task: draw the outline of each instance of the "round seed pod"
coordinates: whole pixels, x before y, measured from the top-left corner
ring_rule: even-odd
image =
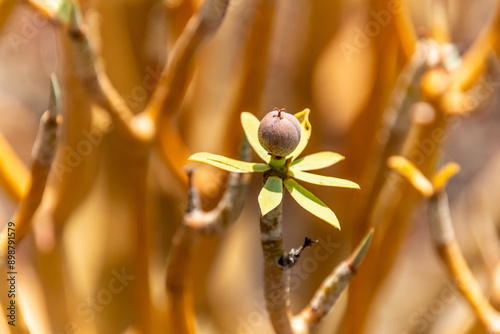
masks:
[[[293,152],[300,142],[301,134],[301,127],[297,118],[290,114],[279,110],[275,110],[268,113],[261,121],[258,131],[258,138],[260,143],[271,155],[279,157],[284,157]]]

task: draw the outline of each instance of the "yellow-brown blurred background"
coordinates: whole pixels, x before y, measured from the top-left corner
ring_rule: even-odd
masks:
[[[377,152],[373,150],[388,102],[399,74],[409,60],[395,24],[397,15],[389,11],[391,1],[284,0],[280,1],[231,0],[222,27],[195,54],[186,94],[178,108],[169,111],[171,124],[190,152],[208,151],[236,158],[242,135],[239,113],[247,110],[260,118],[274,107],[285,107],[290,114],[311,108],[312,138],[304,154],[328,150],[347,156],[345,161],[320,173],[360,182],[361,191],[311,186],[307,187],[336,212],[343,230],[338,231],[301,209],[288,195],[284,198],[284,236],[286,249],[297,248],[305,236],[321,240],[320,246],[331,255],[326,259],[309,249],[300,258],[304,265],[294,269],[291,295],[293,312],[300,311],[329,272],[346,257],[372,223],[366,212],[371,190],[370,175]],[[128,169],[127,146],[113,130],[59,178],[53,170],[41,205],[34,217],[31,234],[17,247],[21,311],[25,322],[16,327],[19,333],[74,333],[64,326],[73,321],[82,333],[133,333],[134,294],[149,293],[133,280],[90,320],[80,306],[106,288],[115,271],[122,271],[137,253],[133,245],[135,235]],[[431,244],[423,201],[417,198],[404,217],[409,221],[392,221],[386,225],[388,238],[394,228],[394,246],[389,254],[377,253],[379,263],[387,259],[387,267],[375,265],[367,275],[361,268],[353,283],[321,325],[317,333],[371,333],[390,334],[417,333],[486,333],[476,322],[472,311],[452,285]],[[28,167],[40,117],[48,105],[50,72],[56,72],[61,82],[63,124],[56,162],[64,164],[90,131],[110,122],[106,113],[92,103],[69,70],[67,50],[61,29],[42,18],[32,7],[20,2],[9,16],[0,33],[0,132]],[[499,256],[480,252],[494,250],[500,218],[498,203],[500,191],[500,118],[497,99],[500,74],[493,56],[485,74],[477,80],[477,111],[462,117],[454,116],[444,138],[440,161],[460,163],[462,170],[449,184],[448,191],[458,240],[474,273],[493,302],[500,305],[500,277],[485,264],[485,259]],[[197,0],[89,0],[80,2],[93,44],[101,54],[110,80],[134,112],[139,112],[147,105],[164,63],[188,19],[202,3]],[[257,194],[263,184],[259,176],[253,176],[244,211],[232,228],[220,237],[202,238],[196,247],[192,272],[198,333],[272,333],[264,308],[262,290],[262,260],[259,239]],[[165,287],[165,269],[172,236],[180,224],[187,195],[185,180],[153,151],[150,158],[147,193],[147,213],[143,223],[149,234],[145,263],[149,264],[153,333],[169,333]],[[448,1],[451,40],[462,54],[471,46],[497,9],[497,1]],[[195,173],[205,209],[214,207],[223,191],[226,174],[213,168],[196,165]],[[411,21],[407,21],[422,36],[429,36],[432,23],[433,1],[407,1]],[[8,222],[18,204],[0,190],[0,227]],[[171,159],[182,165],[192,165],[172,147]],[[371,290],[356,297],[356,302],[348,306],[348,298],[353,289]],[[369,23],[378,28],[370,37],[363,33]],[[384,249],[376,233],[372,249]],[[389,13],[387,21],[376,21],[381,11]],[[59,255],[44,256],[59,245]],[[407,187],[402,196],[415,196],[414,191]]]

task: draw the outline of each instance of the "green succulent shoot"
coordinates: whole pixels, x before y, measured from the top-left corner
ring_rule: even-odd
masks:
[[[309,171],[328,167],[344,159],[342,155],[332,152],[319,152],[297,159],[305,148],[310,138],[312,129],[309,119],[310,110],[306,109],[294,115],[286,113],[284,109],[275,109],[266,115],[261,122],[251,113],[245,112],[241,113],[241,121],[244,132],[249,143],[254,150],[265,163],[253,163],[236,160],[219,155],[203,152],[192,155],[189,160],[200,162],[231,172],[240,173],[263,173],[264,179],[264,186],[259,194],[258,201],[262,215],[266,215],[280,204],[283,198],[283,188],[285,187],[298,204],[317,217],[340,229],[339,221],[333,211],[314,195],[299,184],[296,180],[324,186],[352,188],[359,189],[358,184],[344,179],[314,174]]]

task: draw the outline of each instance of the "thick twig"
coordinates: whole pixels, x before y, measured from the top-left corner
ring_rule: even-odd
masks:
[[[51,92],[49,108],[43,115],[40,122],[39,131],[33,147],[31,172],[25,194],[20,202],[12,220],[15,224],[16,234],[16,243],[21,242],[24,237],[28,232],[31,224],[31,221],[42,199],[44,192],[47,180],[56,151],[57,139],[57,133],[60,120],[58,114],[58,107],[59,93],[57,83],[55,77],[51,77]],[[0,259],[4,260],[7,250],[7,227],[5,227],[0,234]]]
[[[166,285],[170,300],[169,310],[173,332],[182,334],[187,333],[195,333],[194,324],[194,308],[192,304],[189,286],[189,271],[192,258],[192,253],[199,236],[195,229],[188,226],[188,222],[191,216],[196,216],[200,209],[200,199],[197,191],[193,184],[193,170],[187,172],[189,178],[188,199],[186,209],[182,223],[173,238],[168,263]]]
[[[420,94],[419,87],[422,76],[429,67],[427,60],[430,49],[431,42],[427,40],[422,40],[416,45],[415,52],[411,57],[405,67],[399,75],[384,113],[381,126],[377,134],[377,140],[372,143],[371,149],[370,168],[366,169],[362,178],[363,189],[371,194],[365,198],[366,211],[370,209],[369,203],[374,203],[379,192],[386,180],[386,172],[387,168],[385,164],[386,159],[396,151],[404,140],[410,126],[411,109],[420,99]],[[367,215],[364,211],[362,214]]]
[[[420,194],[412,190],[409,185],[404,183],[395,172],[389,171],[385,176],[385,182],[377,194],[377,198],[368,214],[370,226],[374,226],[377,230],[373,251],[368,256],[366,261],[361,270],[365,278],[370,281],[370,284],[354,281],[349,298],[348,319],[344,323],[345,333],[357,333],[363,331],[371,304],[377,291],[383,282],[395,258],[408,226],[410,212],[421,198]],[[435,133],[445,134],[447,126],[447,117],[432,105],[427,103],[422,103],[412,114],[412,123],[401,149],[401,155],[413,160],[427,177],[433,170],[443,142],[442,136],[436,140]],[[432,146],[422,155],[422,143],[432,142]]]
[[[235,221],[242,209],[248,182],[248,178],[241,174],[233,174],[230,179],[228,187],[224,196],[217,208],[210,212],[203,212],[198,208],[189,205],[190,211],[185,214],[182,225],[175,234],[170,252],[167,273],[167,290],[170,302],[169,309],[173,332],[181,334],[184,333],[194,333],[194,312],[190,296],[190,285],[189,271],[192,260],[192,251],[201,234],[209,233],[207,234],[222,233]]]
[[[264,291],[267,309],[274,329],[276,333],[309,333],[315,328],[333,306],[342,292],[347,286],[355,274],[365,256],[371,241],[374,229],[371,229],[348,259],[336,267],[316,292],[314,297],[301,313],[292,318],[290,310],[290,301],[289,297],[290,287],[290,275],[293,265],[283,265],[283,260],[286,256],[283,244],[281,219],[282,221],[282,202],[279,206],[260,218],[261,239],[264,256]],[[307,238],[303,247],[310,245],[313,241]]]
[[[157,132],[150,117],[146,114],[135,116],[124,99],[112,84],[105,70],[103,61],[100,55],[96,51],[88,37],[88,27],[83,23],[83,19],[78,4],[73,1],[63,2],[58,9],[61,12],[54,12],[52,8],[49,8],[34,1],[28,0],[26,2],[55,25],[63,27],[67,32],[70,40],[75,72],[82,85],[92,100],[98,105],[108,111],[114,122],[114,124],[128,136],[143,142],[151,142]]]
[[[108,111],[117,127],[122,130],[128,136],[140,141],[150,143],[158,131],[162,132],[158,140],[160,156],[182,182],[187,180],[181,170],[189,154],[186,147],[176,131],[165,121],[170,113],[176,110],[183,97],[188,85],[189,74],[194,54],[202,43],[216,31],[222,22],[229,0],[210,0],[205,3],[197,14],[192,18],[175,44],[171,55],[168,60],[158,85],[147,108],[140,114],[134,115],[124,100],[112,84],[105,71],[102,59],[94,50],[89,40],[78,6],[74,2],[70,3],[68,30],[76,72],[85,89],[94,102]],[[54,23],[62,23],[56,14],[48,12],[46,8],[28,0],[28,3],[45,16],[49,17]],[[173,146],[178,154],[170,154]],[[168,108],[169,114],[163,111]]]
[[[276,333],[281,334],[294,333],[291,323],[290,302],[289,296],[290,284],[290,277],[291,269],[288,267],[284,267],[279,264],[279,260],[286,253],[283,246],[282,227],[282,201],[276,208],[260,218],[260,233],[264,259],[264,292],[266,303],[266,307],[270,317],[271,322]]]
[[[136,126],[134,115],[120,94],[112,85],[104,69],[104,65],[102,59],[94,51],[86,33],[86,28],[83,23],[80,11],[76,4],[72,2],[71,6],[70,19],[68,29],[69,38],[71,42],[73,58],[76,73],[84,88],[92,99],[96,103],[109,112],[115,124],[131,136],[146,140],[152,138],[154,129],[150,127],[140,126]]]
[[[497,7],[495,13],[488,24],[483,29],[480,35],[475,41],[473,45],[467,50],[463,57],[463,61],[460,67],[453,74],[452,84],[455,90],[466,91],[474,85],[484,71],[487,60],[492,53],[496,53],[497,57],[500,55],[500,3],[497,3]]]
[[[193,181],[190,177],[189,188],[189,196],[187,212],[201,212],[204,219],[199,220],[194,214],[192,219],[186,219],[186,224],[190,227],[202,234],[207,235],[219,235],[226,231],[228,227],[236,221],[242,211],[246,197],[250,180],[250,174],[230,173],[227,183],[227,187],[221,199],[216,207],[212,210],[208,212],[202,212],[199,204],[199,195],[194,187]],[[250,161],[251,151],[248,141],[244,139],[240,148],[240,160],[245,161]],[[191,209],[194,211],[189,211]]]
[[[244,175],[233,173],[229,176],[227,188],[222,198],[216,208],[209,212],[204,212],[202,221],[193,216],[193,219],[186,219],[186,224],[196,230],[205,235],[218,235],[224,232],[237,218],[241,212],[246,197],[246,193],[248,189],[249,175]]]
[[[375,193],[378,199],[368,201],[375,204],[371,208],[369,221],[380,226],[379,233],[379,249],[376,248],[363,268],[371,272],[370,285],[357,286],[350,295],[348,316],[352,319],[344,321],[346,332],[362,332],[370,304],[375,292],[382,282],[393,260],[406,229],[408,216],[412,206],[416,204],[418,197],[415,193],[411,192],[402,196],[405,186],[391,173],[387,174],[383,173],[379,175],[379,180],[383,180],[382,188]],[[405,143],[401,151],[402,155],[409,157],[415,161],[426,175],[433,171],[433,167],[438,156],[437,154],[442,144],[448,121],[448,112],[442,107],[445,105],[444,100],[451,88],[450,84],[451,80],[450,69],[443,63],[441,67],[432,68],[424,74],[421,83],[421,98],[426,104],[419,104],[419,109],[414,115],[414,124],[408,133]],[[440,48],[436,50],[440,56],[438,62],[447,61],[447,50]],[[435,61],[433,65],[441,65]],[[427,148],[422,152],[423,145]],[[439,138],[434,135],[439,133]]]
[[[207,0],[197,13],[191,18],[176,42],[167,60],[157,86],[148,105],[142,114],[152,118],[156,124],[158,135],[158,150],[162,159],[181,181],[186,182],[187,180],[183,171],[184,164],[189,155],[188,149],[181,139],[178,133],[169,123],[169,118],[178,108],[184,96],[188,86],[193,60],[196,52],[204,42],[216,32],[223,21],[229,0]]]
[[[333,306],[354,276],[366,254],[370,245],[373,235],[374,230],[372,227],[348,259],[339,264],[327,278],[323,282],[308,305],[293,319],[293,325],[298,333],[311,333]]]
[[[191,297],[191,293],[189,276],[189,271],[192,258],[192,252],[198,238],[196,231],[188,227],[183,223],[176,233],[173,239],[169,256],[167,271],[167,277],[166,284],[169,301],[169,314],[172,333],[185,334],[189,334],[194,333],[194,312]]]
[[[455,236],[450,214],[446,192],[439,192],[430,198],[429,203],[429,220],[431,233],[434,244],[438,253],[455,283],[457,288],[470,305],[485,328],[491,333],[500,333],[500,314],[493,307],[485,296],[467,264],[464,258]]]
[[[164,68],[159,82],[145,111],[153,115],[153,118],[159,125],[175,111],[182,99],[186,90],[192,61],[195,53],[199,48],[201,44],[205,41],[217,31],[222,22],[230,0],[207,0],[200,9],[189,21],[186,27],[176,42]]]
[[[192,252],[200,235],[210,235],[221,234],[236,221],[244,205],[249,182],[249,175],[234,173],[230,174],[226,191],[216,208],[209,212],[202,211],[199,204],[199,196],[192,182],[192,173],[189,173],[189,188],[187,208],[182,224],[177,231],[174,237],[168,261],[166,286],[170,302],[169,307],[169,314],[172,326],[172,331],[179,334],[194,333],[194,310],[191,300],[190,275],[189,271],[192,260]],[[249,151],[245,145],[242,151],[243,160],[248,160]]]
[[[239,110],[261,110],[263,99],[263,88],[266,82],[267,71],[270,65],[269,55],[271,54],[270,50],[274,47],[272,44],[272,36],[273,28],[276,24],[278,4],[276,0],[260,0],[254,2],[253,14],[254,18],[245,46],[243,71],[235,102],[234,109]],[[253,50],[259,50],[258,54]]]
[[[146,203],[147,191],[147,178],[149,167],[148,161],[155,130],[152,120],[145,114],[135,116],[117,90],[113,86],[104,69],[103,60],[94,49],[87,32],[87,28],[82,22],[81,14],[76,4],[72,3],[70,9],[68,32],[76,75],[89,96],[97,104],[106,110],[112,118],[114,124],[124,139],[129,142],[132,155],[127,167],[130,174],[130,186],[133,191],[132,205],[128,208],[133,218],[133,225],[135,238],[132,247],[135,253],[133,266],[138,274],[135,283],[142,287],[142,291],[135,289],[133,298],[136,309],[134,313],[136,326],[145,332],[150,331],[150,313],[149,270],[147,261],[143,260],[148,257],[148,230],[144,225],[145,217],[147,217]]]
[[[5,226],[0,233],[0,263],[6,265],[7,256],[10,244],[15,248],[23,239],[30,229],[32,219],[41,202],[45,189],[52,162],[56,152],[57,138],[57,133],[60,120],[58,114],[58,106],[59,94],[56,79],[52,75],[51,80],[51,91],[48,110],[42,115],[38,133],[33,147],[32,156],[31,174],[28,179],[28,184],[20,202],[12,219],[13,227],[9,224]],[[14,244],[9,243],[9,234],[14,235]],[[21,311],[18,309],[18,318],[22,319]],[[7,233],[11,231],[16,231],[13,233]]]
[[[457,288],[471,305],[482,325],[491,333],[499,333],[500,315],[492,306],[483,292],[468,266],[456,239],[452,223],[447,197],[444,188],[450,178],[459,171],[460,167],[454,163],[449,163],[442,167],[439,171],[435,172],[431,180],[427,179],[414,164],[402,157],[391,157],[389,165],[398,172],[416,189],[429,200],[429,207],[428,211],[431,235],[435,248],[446,266]]]

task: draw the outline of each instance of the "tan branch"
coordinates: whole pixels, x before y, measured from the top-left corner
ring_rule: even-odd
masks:
[[[186,92],[188,85],[195,53],[206,40],[215,33],[223,21],[229,0],[207,0],[197,13],[192,17],[175,43],[165,65],[157,86],[147,107],[141,115],[154,121],[158,135],[158,152],[165,163],[182,182],[188,183],[183,170],[185,162],[190,155],[186,146],[178,133],[167,120],[178,108]]]
[[[194,321],[195,317],[192,302],[190,284],[190,275],[189,271],[193,256],[192,252],[198,238],[198,233],[194,230],[188,227],[183,223],[174,236],[168,261],[166,286],[169,300],[169,321],[171,325],[171,332],[181,334],[195,333],[194,328]]]
[[[42,200],[45,190],[47,181],[53,160],[56,153],[56,149],[58,138],[57,134],[60,121],[60,117],[58,114],[59,93],[56,80],[54,76],[51,77],[51,92],[48,110],[42,115],[38,133],[32,151],[32,159],[31,172],[25,192],[12,219],[14,226],[12,227],[15,231],[14,244],[11,244],[12,240],[8,238],[9,224],[0,232],[0,263],[7,264],[7,255],[9,252],[9,245],[16,246],[20,243],[29,231],[31,226],[32,219]],[[20,310],[18,310],[18,317],[22,320],[22,315]],[[51,271],[51,280],[53,281],[54,273],[55,272]]]
[[[373,142],[370,151],[372,152],[369,165],[373,167],[366,170],[362,178],[363,190],[368,190],[372,187],[371,195],[366,198],[366,202],[370,203],[376,200],[377,190],[381,188],[386,180],[386,176],[383,172],[386,168],[385,163],[386,159],[394,152],[403,141],[410,127],[410,117],[412,106],[421,99],[419,90],[420,80],[429,67],[427,62],[429,50],[429,41],[423,40],[416,44],[414,53],[410,58],[398,77],[383,115],[382,123],[377,132],[377,136],[378,140]]]
[[[260,233],[264,259],[264,292],[267,310],[269,314],[272,325],[277,334],[287,334],[294,333],[291,323],[290,301],[289,297],[291,268],[282,266],[278,262],[281,257],[285,255],[285,251],[283,246],[282,227],[282,201],[276,208],[260,218]]]
[[[348,259],[339,264],[323,282],[316,292],[313,298],[310,302],[298,315],[294,317],[293,322],[294,327],[298,333],[311,333],[331,309],[356,273],[370,246],[373,235],[374,229],[371,228]]]
[[[348,312],[344,324],[346,333],[359,333],[364,332],[369,311],[375,297],[395,260],[396,255],[405,235],[409,222],[408,218],[414,207],[422,197],[408,185],[404,183],[396,172],[383,170],[384,181],[372,196],[376,196],[366,215],[369,219],[369,225],[375,227],[377,231],[377,243],[368,256],[361,270],[364,277],[371,284],[365,284],[361,281],[354,281],[349,296]],[[411,113],[411,125],[404,140],[402,147],[399,151],[402,156],[406,157],[410,160],[418,158],[415,162],[426,177],[434,170],[447,127],[447,119],[440,110],[428,103],[418,102],[413,107]],[[432,146],[426,154],[422,154],[422,143],[431,142]],[[436,137],[437,133],[443,136]]]
[[[451,219],[446,192],[439,192],[430,198],[429,203],[429,217],[430,229],[435,248],[441,258],[454,282],[457,288],[470,305],[481,322],[490,333],[500,333],[500,315],[489,302],[467,264],[455,237],[454,230]]]
[[[181,35],[176,42],[164,68],[158,84],[146,109],[145,112],[149,113],[156,122],[157,126],[161,126],[164,122],[178,107],[186,91],[189,77],[191,72],[193,58],[200,45],[216,32],[221,24],[225,15],[229,0],[207,0],[196,14],[190,19]]]
[[[189,173],[189,188],[187,208],[181,225],[174,236],[168,262],[166,283],[169,300],[169,315],[173,333],[183,334],[194,333],[194,309],[191,299],[190,274],[189,270],[193,259],[192,252],[200,236],[204,234],[212,235],[221,234],[236,221],[244,205],[249,183],[249,175],[234,173],[230,174],[227,187],[223,196],[217,207],[209,212],[202,211],[199,202],[199,195],[192,182],[192,173]],[[243,160],[248,160],[249,150],[245,144],[242,154]]]
[[[333,306],[342,292],[347,286],[355,274],[365,256],[371,242],[373,234],[373,229],[370,230],[349,258],[336,267],[324,281],[309,304],[296,316],[292,318],[290,310],[290,301],[289,297],[290,289],[290,275],[292,266],[283,266],[278,261],[286,254],[283,247],[282,228],[281,224],[282,214],[282,202],[279,206],[260,218],[261,241],[264,255],[264,291],[267,309],[274,329],[277,334],[288,333],[299,333],[303,334],[312,332]]]
[[[441,45],[446,44],[450,42],[450,38],[448,10],[448,0],[434,0],[432,3],[432,13],[431,17],[432,19],[431,34],[431,38],[435,41]]]
[[[91,99],[97,104],[109,112],[115,124],[127,134],[138,139],[146,140],[151,140],[154,134],[154,128],[147,124],[147,119],[134,117],[133,113],[127,105],[125,101],[112,84],[105,71],[103,61],[100,56],[96,54],[88,37],[87,30],[83,22],[79,8],[75,3],[72,3],[68,31],[76,74]]]
[[[416,45],[418,41],[417,33],[413,24],[410,11],[408,7],[407,1],[403,0],[397,0],[396,5],[397,7],[401,8],[401,12],[395,16],[395,24],[397,32],[399,37],[399,41],[407,59],[411,58],[415,51]]]
[[[172,127],[167,121],[158,132],[157,141],[157,151],[160,157],[165,164],[174,175],[178,179],[185,185],[189,182],[184,171],[185,164],[190,154],[189,149],[180,136],[177,130]]]
[[[483,29],[480,35],[475,41],[473,45],[467,50],[463,57],[463,61],[459,68],[453,73],[452,84],[455,90],[466,91],[471,88],[474,84],[484,72],[487,61],[491,54],[495,52],[497,57],[500,56],[500,3],[497,2],[496,12],[489,22]]]
[[[0,132],[0,184],[9,196],[17,203],[22,199],[26,183],[29,177],[29,173],[27,168],[9,144],[3,135]]]
[[[39,131],[34,144],[32,154],[33,161],[31,167],[31,172],[25,192],[12,219],[15,224],[16,235],[15,238],[16,244],[21,242],[30,229],[32,219],[42,199],[53,160],[56,152],[57,140],[57,133],[60,120],[58,114],[58,104],[59,96],[57,84],[53,76],[51,79],[51,94],[49,108],[43,115],[40,122]],[[4,260],[7,252],[8,239],[7,236],[7,227],[5,227],[0,234],[0,259]]]

